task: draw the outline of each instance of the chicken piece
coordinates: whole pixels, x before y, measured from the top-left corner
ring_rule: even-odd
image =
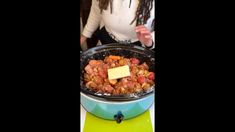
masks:
[[[125,64],[126,65],[131,66],[131,64],[130,59],[125,58],[123,59]]]
[[[102,62],[95,60],[90,60],[89,63],[89,65],[94,66],[96,66],[100,64]]]
[[[145,72],[146,71],[142,69],[140,70],[139,70],[137,74],[140,76],[143,76]]]
[[[137,80],[140,84],[146,83],[145,82],[146,80],[144,76],[139,76]]]
[[[146,78],[146,83],[150,83],[148,84],[153,85],[155,82],[153,80],[147,79]]]
[[[145,82],[144,82],[141,87],[145,90],[148,90],[150,88],[150,84],[149,84]]]
[[[155,74],[153,72],[149,72],[148,78],[151,80],[154,80],[155,78]]]
[[[147,77],[148,77],[149,73],[150,74],[148,70],[144,70],[144,76]]]
[[[112,69],[113,68],[117,66],[116,65],[113,61],[111,64]]]
[[[97,83],[96,85],[93,81],[90,81],[86,83],[86,87],[89,88],[95,89],[97,87]]]
[[[139,66],[139,68],[145,70],[149,70],[149,67],[145,62]]]
[[[136,65],[140,63],[140,61],[136,58],[130,58],[131,63]]]
[[[102,78],[107,78],[107,73],[102,70],[98,72],[98,76],[100,76]]]
[[[142,90],[142,88],[136,88],[133,90],[137,93],[141,92]]]
[[[131,66],[131,71],[133,74],[137,74],[139,71],[139,69],[135,66]]]
[[[115,85],[117,83],[117,79],[113,79],[109,80],[110,84]]]
[[[85,68],[85,70],[88,74],[92,74],[93,72],[93,70],[91,66],[89,65],[88,64]]]
[[[95,76],[92,80],[94,83],[98,84],[102,84],[103,83],[103,79],[100,77],[99,76]]]
[[[86,73],[84,73],[84,81],[85,81],[87,82],[91,80],[92,76]]]
[[[103,86],[103,92],[109,93],[113,93],[111,92],[115,89],[110,85],[107,85]]]
[[[125,65],[125,63],[124,59],[120,59],[119,62],[120,67],[121,66]]]
[[[134,88],[134,82],[130,81],[127,83],[128,88],[132,88],[130,89]]]

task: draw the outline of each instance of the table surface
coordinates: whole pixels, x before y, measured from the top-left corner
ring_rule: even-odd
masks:
[[[80,123],[81,128],[80,126],[81,132],[83,132],[84,123],[85,123],[86,112],[84,108],[83,109],[82,105],[80,105],[80,109],[81,113],[80,112],[81,116],[80,121],[81,125]],[[155,109],[154,104],[150,107],[149,111],[150,109],[150,114],[153,130],[153,132],[155,128],[154,124],[155,120],[154,121],[155,115],[154,117],[155,112],[154,114],[154,107]]]

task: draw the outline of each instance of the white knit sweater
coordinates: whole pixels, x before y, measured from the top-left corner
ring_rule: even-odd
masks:
[[[82,33],[85,37],[90,38],[94,32],[100,26],[100,30],[104,25],[109,34],[111,34],[119,41],[124,41],[128,40],[132,42],[134,42],[138,41],[137,34],[136,36],[135,28],[136,22],[134,22],[131,26],[130,24],[134,18],[138,5],[139,1],[137,0],[132,0],[131,5],[129,8],[130,0],[113,0],[113,6],[112,15],[110,11],[110,6],[109,4],[107,10],[103,10],[102,15],[98,6],[98,1],[96,0],[92,0],[92,4],[90,13],[87,22]],[[154,32],[151,28],[152,22],[154,18],[155,9],[154,5],[154,1],[153,3],[153,7],[151,11],[150,17],[145,25],[152,33],[153,41],[155,40]],[[144,44],[141,45],[144,46]],[[154,45],[153,48],[155,47]]]

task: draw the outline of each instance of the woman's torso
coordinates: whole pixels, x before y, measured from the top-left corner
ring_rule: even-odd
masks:
[[[106,30],[118,40],[121,41],[129,40],[132,42],[138,41],[135,30],[136,24],[136,22],[135,21],[132,25],[131,23],[135,17],[135,15],[138,5],[138,0],[131,0],[131,6],[130,4],[130,0],[113,0],[113,4],[112,13],[111,15],[110,8],[110,4],[107,8],[107,10],[103,10],[101,17],[102,17],[101,24],[101,29],[104,25],[106,29]],[[145,25],[150,31],[152,30],[151,27],[152,21],[154,18],[154,6],[151,12],[151,16],[150,18]]]

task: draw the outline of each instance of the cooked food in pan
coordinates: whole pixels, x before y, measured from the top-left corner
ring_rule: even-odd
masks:
[[[104,94],[104,93],[114,95],[122,95],[135,93],[139,93],[145,91],[146,91],[151,88],[152,85],[154,85],[155,74],[153,72],[149,71],[149,67],[145,62],[140,64],[140,60],[136,58],[126,58],[122,56],[117,56],[111,55],[104,58],[106,59],[103,60],[90,60],[88,64],[86,65],[85,69],[84,78],[85,86],[90,89],[96,92]],[[128,66],[130,74],[127,76],[121,78],[113,79],[109,79],[108,74],[108,70],[119,67],[123,67],[121,66]],[[120,73],[124,72],[120,70]]]

